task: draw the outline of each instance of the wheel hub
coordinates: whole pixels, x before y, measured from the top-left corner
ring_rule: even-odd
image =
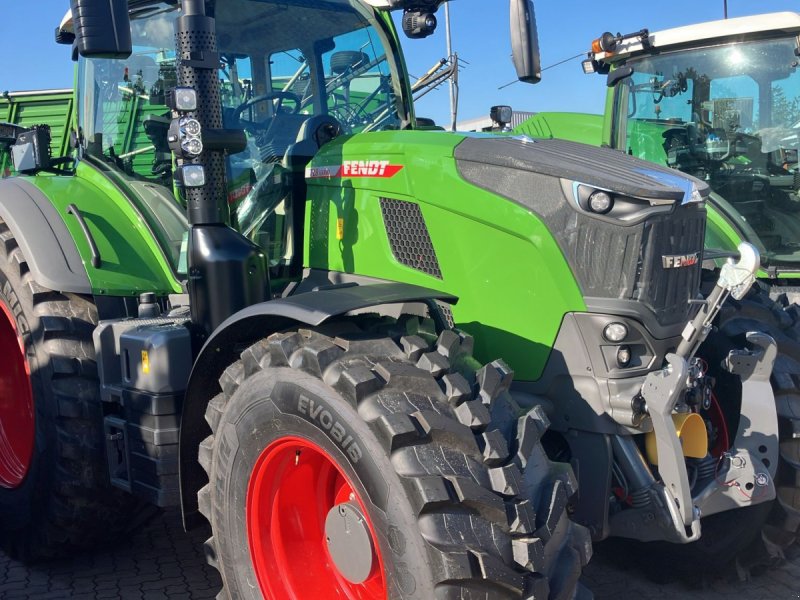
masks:
[[[325,524],[326,540],[328,551],[336,567],[345,579],[354,584],[360,584],[365,582],[373,568],[374,552],[371,537],[366,520],[359,507],[351,502],[346,502],[332,507],[328,513]]]
[[[7,305],[0,300],[0,487],[15,488],[21,484],[28,472],[33,451],[35,433],[32,389],[30,379],[30,370],[25,353],[23,341],[17,330],[16,321]]]

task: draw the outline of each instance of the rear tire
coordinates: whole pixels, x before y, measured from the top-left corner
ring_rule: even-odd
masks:
[[[26,260],[7,226],[0,220],[0,309],[0,318],[11,322],[12,328],[0,329],[6,332],[16,330],[30,375],[30,395],[10,394],[0,400],[12,406],[30,404],[33,414],[33,446],[22,480],[0,484],[0,534],[4,548],[14,558],[25,560],[49,557],[92,546],[111,538],[129,527],[136,504],[130,496],[110,486],[106,459],[102,412],[91,332],[97,323],[97,311],[90,299],[72,294],[62,294],[40,287],[31,277]],[[0,387],[0,393],[8,393],[8,388]]]
[[[199,507],[212,525],[213,537],[207,542],[210,562],[220,570],[224,584],[221,598],[241,599],[316,598],[341,575],[327,553],[320,531],[310,537],[319,541],[285,552],[276,532],[292,523],[305,523],[305,532],[332,507],[323,485],[316,492],[318,507],[300,512],[300,504],[277,501],[257,514],[277,515],[277,520],[256,519],[252,501],[260,464],[284,443],[301,443],[283,464],[284,492],[301,489],[291,485],[292,469],[309,466],[307,453],[321,451],[350,487],[371,526],[374,568],[382,563],[381,583],[347,588],[357,598],[435,599],[571,598],[582,589],[577,580],[592,551],[587,531],[568,520],[567,503],[577,484],[568,465],[550,463],[538,441],[547,425],[543,412],[535,410],[519,419],[507,391],[512,373],[499,361],[474,372],[470,338],[446,330],[433,349],[414,328],[416,318],[406,321],[406,335],[389,336],[352,331],[333,336],[310,330],[275,334],[248,348],[219,381],[223,392],[209,403],[206,416],[213,433],[200,446],[200,462],[209,474],[210,483],[199,491]],[[489,411],[504,413],[520,443],[512,451]],[[271,556],[287,556],[279,566]]]

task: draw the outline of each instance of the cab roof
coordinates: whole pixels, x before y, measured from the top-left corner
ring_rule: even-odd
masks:
[[[703,41],[721,41],[727,39],[736,39],[755,34],[764,34],[773,32],[777,34],[800,34],[800,14],[795,12],[779,12],[759,15],[713,21],[659,31],[650,33],[648,49],[638,37],[622,41],[614,53],[595,53],[592,58],[612,63],[652,49],[667,49],[693,45]]]

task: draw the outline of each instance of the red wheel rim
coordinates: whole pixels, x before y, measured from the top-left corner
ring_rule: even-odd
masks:
[[[363,502],[345,474],[332,457],[318,445],[302,438],[286,437],[271,443],[261,454],[255,464],[248,488],[246,507],[246,515],[250,552],[262,594],[266,600],[280,600],[341,598],[352,600],[385,599],[387,595],[383,564],[376,540],[375,532]],[[345,502],[357,502],[366,519],[374,551],[371,572],[363,583],[355,584],[345,579],[336,567],[329,553],[325,537],[325,520],[331,508]]]
[[[26,358],[23,341],[17,330],[16,322],[10,310],[5,303],[0,302],[0,487],[15,488],[21,484],[28,471],[33,451],[35,431],[32,389],[30,379],[30,369]]]

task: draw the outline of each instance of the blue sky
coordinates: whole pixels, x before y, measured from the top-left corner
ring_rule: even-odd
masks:
[[[454,48],[467,63],[460,76],[460,119],[485,115],[492,104],[509,104],[520,110],[601,111],[605,88],[602,76],[583,76],[578,59],[544,72],[542,82],[535,86],[517,83],[500,91],[498,87],[516,79],[509,51],[508,0],[452,0],[451,9]],[[543,66],[549,65],[587,49],[592,39],[606,30],[628,32],[647,27],[650,31],[722,18],[723,0],[669,0],[658,2],[623,0],[607,3],[584,0],[537,0],[536,9]],[[0,91],[68,87],[73,83],[69,48],[54,44],[53,32],[69,4],[67,0],[6,1],[4,18],[0,20],[0,48],[6,58],[0,74]],[[403,40],[410,72],[419,76],[445,54],[444,9],[439,11],[440,26],[436,34],[426,40]],[[729,17],[774,11],[800,10],[800,0],[728,0]],[[448,89],[444,86],[421,100],[417,113],[445,124],[449,119]]]

